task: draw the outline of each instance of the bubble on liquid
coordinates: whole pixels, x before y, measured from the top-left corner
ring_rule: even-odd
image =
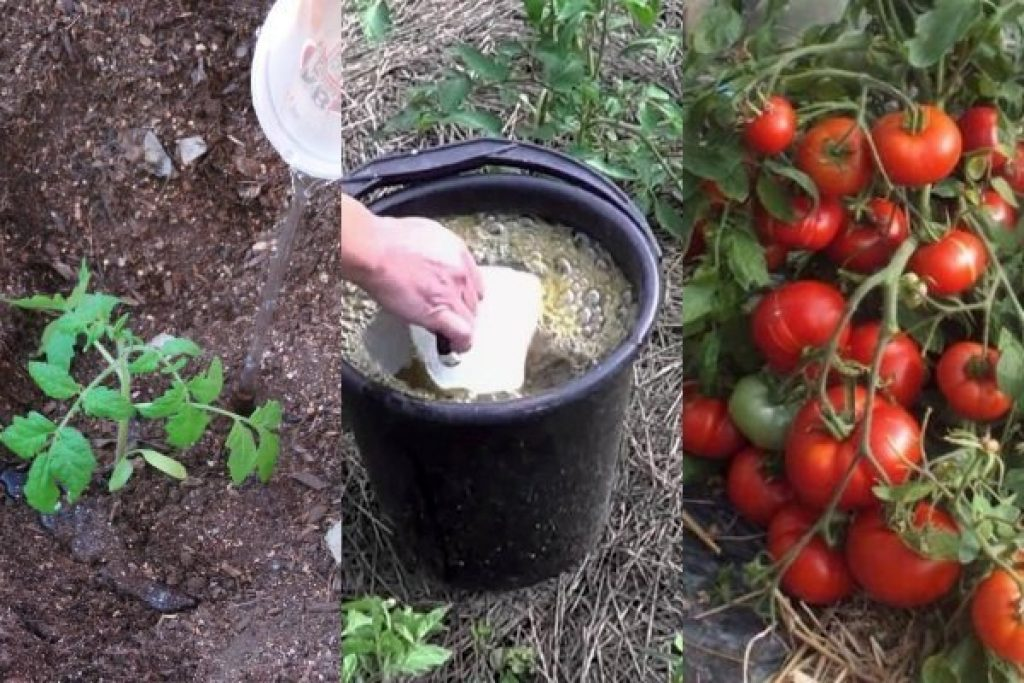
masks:
[[[555,263],[556,271],[561,274],[567,276],[573,273],[573,266],[566,257],[559,257]]]
[[[591,309],[586,307],[579,310],[579,320],[582,325],[587,326],[589,325],[593,317],[593,313]]]
[[[598,305],[601,301],[601,297],[600,293],[595,289],[591,289],[586,292],[583,300],[586,305],[590,306],[594,306]]]
[[[497,236],[505,236],[507,228],[503,223],[495,219],[487,223],[486,226],[487,231],[492,235]]]
[[[574,306],[577,298],[575,293],[571,290],[566,290],[562,295],[561,301],[563,305],[567,308]]]

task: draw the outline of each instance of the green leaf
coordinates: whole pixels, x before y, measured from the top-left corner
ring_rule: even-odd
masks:
[[[27,501],[34,509],[45,514],[51,514],[56,511],[56,507],[60,496],[60,492],[49,471],[50,455],[44,454],[34,460],[29,470],[23,491]]]
[[[547,3],[546,0],[524,0],[524,7],[527,17],[527,18],[531,25],[537,26],[542,19],[545,7]]]
[[[742,31],[742,18],[739,13],[722,3],[716,3],[707,9],[692,33],[692,48],[698,55],[714,55],[729,48],[740,38]]]
[[[91,273],[84,259],[79,268],[76,285],[69,296],[68,301],[69,307],[76,307],[82,302],[87,293],[91,278]]]
[[[607,176],[614,179],[627,181],[636,180],[636,174],[630,170],[611,163],[595,155],[588,155],[584,160],[586,164]]]
[[[91,389],[83,396],[82,400],[84,409],[87,414],[96,417],[117,420],[123,420],[132,417],[135,411],[133,406],[129,399],[122,395],[119,391],[106,387],[99,386]]]
[[[56,430],[56,425],[40,413],[33,411],[24,417],[15,416],[11,424],[0,433],[0,442],[22,459],[30,459],[37,455],[44,447],[51,434]]]
[[[154,450],[144,449],[140,449],[139,452],[145,461],[154,468],[173,478],[180,480],[184,480],[187,476],[186,468],[178,461]]]
[[[991,183],[992,187],[1002,199],[1015,208],[1019,208],[1019,204],[1016,198],[1015,193],[1005,178],[998,176],[992,178]]]
[[[792,205],[792,198],[782,185],[776,181],[774,177],[766,172],[759,176],[756,186],[756,192],[760,203],[771,216],[785,223],[792,223],[796,218]]]
[[[344,654],[342,662],[342,683],[355,683],[357,672],[359,668],[359,659],[357,654]],[[369,651],[373,651],[373,645]]]
[[[186,403],[179,411],[169,419],[166,425],[167,442],[171,445],[178,448],[187,448],[198,442],[202,437],[210,421],[210,416],[206,411]]]
[[[256,464],[257,448],[252,433],[248,427],[240,421],[236,420],[226,440],[225,444],[229,452],[228,467],[231,478],[235,485],[240,485],[251,474]]]
[[[582,15],[589,5],[589,0],[557,0],[556,5],[557,9],[556,20],[561,23],[570,21]]]
[[[929,657],[925,662],[921,674],[921,683],[960,683],[960,678],[956,675],[944,654],[939,654]]]
[[[686,231],[685,221],[678,211],[666,201],[660,198],[656,198],[654,202],[655,215],[658,225],[671,234],[680,239],[684,238]]]
[[[386,0],[371,0],[361,13],[361,22],[364,35],[372,42],[382,41],[390,32],[392,27],[392,20],[389,6]]]
[[[580,85],[586,77],[586,65],[580,55],[573,53],[567,53],[557,49],[545,48],[538,50],[537,56],[542,65],[542,80],[552,89],[558,91],[568,91]]]
[[[724,235],[723,244],[728,265],[738,284],[746,290],[748,290],[767,285],[771,282],[764,255],[764,248],[753,234],[746,230],[730,230]]]
[[[450,650],[431,644],[417,644],[405,655],[400,664],[400,671],[408,675],[424,675],[443,665],[451,658],[452,654]]]
[[[49,295],[37,294],[33,296],[5,301],[10,305],[24,310],[47,311],[66,311],[67,303],[61,294]]]
[[[1015,399],[1019,406],[1024,404],[1024,346],[1009,330],[1004,328],[1000,332],[998,339],[998,347],[1000,355],[997,367],[997,383],[1000,388]]]
[[[281,423],[282,417],[282,408],[280,402],[272,400],[257,408],[252,414],[249,419],[255,425],[270,430],[277,429]]]
[[[784,177],[796,183],[804,193],[808,197],[812,200],[816,207],[820,200],[817,186],[810,176],[803,172],[793,167],[775,163],[771,163],[768,167],[770,168],[771,172]]]
[[[64,486],[69,503],[75,502],[88,485],[97,464],[88,440],[76,429],[69,427],[62,427],[56,434],[48,452],[49,459],[48,470],[52,478]]]
[[[167,357],[170,358],[182,355],[192,357],[200,355],[201,350],[197,344],[190,340],[183,338],[172,337],[164,340],[157,348]]]
[[[140,413],[146,418],[155,419],[169,417],[178,413],[185,401],[186,391],[185,385],[179,382],[175,381],[169,389],[159,397],[150,403],[146,404],[140,404],[136,406]]]
[[[223,389],[223,368],[220,358],[214,357],[207,371],[203,374],[195,377],[188,381],[188,389],[194,401],[205,405],[209,405],[218,399]]]
[[[715,309],[717,289],[713,281],[694,281],[683,286],[682,324],[685,326],[697,321],[711,314]]]
[[[478,130],[493,136],[500,136],[502,132],[502,121],[492,114],[481,110],[473,109],[468,109],[454,112],[445,118],[445,122],[462,126],[474,130]]]
[[[455,46],[454,50],[456,54],[470,72],[487,81],[504,82],[510,77],[510,71],[508,66],[492,58],[485,55],[473,46],[464,43]]]
[[[277,463],[279,454],[279,438],[276,434],[263,430],[259,430],[259,444],[255,458],[255,462],[259,478],[264,483],[269,482]]]
[[[974,23],[981,15],[982,4],[976,0],[937,0],[933,9],[917,17],[915,36],[907,42],[909,62],[914,68],[927,68],[934,65],[967,35]]]
[[[660,9],[658,0],[625,0],[624,3],[634,20],[643,28],[648,29],[653,27],[657,19]]]
[[[459,74],[443,80],[437,87],[437,94],[439,109],[445,114],[450,114],[459,109],[471,91],[472,83],[470,79],[463,74]]]
[[[132,462],[129,458],[125,457],[118,461],[112,471],[108,481],[108,491],[112,493],[121,490],[128,482],[134,473],[134,468]]]
[[[28,370],[30,375],[40,389],[50,398],[61,400],[68,399],[77,395],[81,388],[79,384],[62,368],[46,363],[32,361],[28,364]]]
[[[40,350],[46,357],[49,364],[62,369],[66,372],[70,371],[71,363],[74,357],[74,349],[77,339],[76,335],[54,327],[45,337]]]
[[[129,372],[133,374],[142,374],[156,371],[159,366],[161,355],[157,350],[145,350],[132,361],[128,366]]]

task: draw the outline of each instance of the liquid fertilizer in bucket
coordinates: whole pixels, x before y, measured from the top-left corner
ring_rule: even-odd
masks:
[[[430,332],[414,329],[379,310],[353,287],[345,294],[342,330],[343,421],[353,434],[377,500],[399,536],[411,564],[451,586],[475,590],[504,590],[532,585],[578,566],[604,532],[632,387],[632,366],[651,333],[661,301],[660,250],[642,214],[613,183],[569,157],[529,144],[486,138],[374,161],[341,181],[346,194],[364,198],[383,190],[368,204],[378,215],[434,217],[460,235],[474,253],[487,279],[479,310],[475,346],[454,366],[446,365]]]

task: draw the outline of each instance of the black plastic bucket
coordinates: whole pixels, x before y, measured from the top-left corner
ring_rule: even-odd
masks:
[[[431,402],[408,396],[371,380],[347,362],[342,363],[343,420],[352,430],[379,504],[394,525],[399,538],[429,573],[450,586],[473,590],[499,590],[529,586],[575,567],[593,547],[605,526],[631,389],[633,363],[655,324],[661,302],[660,249],[644,217],[621,190],[583,164],[546,148],[505,140],[481,139],[373,161],[342,182],[343,191],[359,199],[384,188],[400,188],[370,203],[376,214],[398,216],[418,215],[436,218],[485,211],[533,215],[583,231],[606,248],[638,293],[638,313],[627,339],[588,373],[551,391],[517,400],[479,403]],[[503,172],[471,173],[486,168],[505,168]]]

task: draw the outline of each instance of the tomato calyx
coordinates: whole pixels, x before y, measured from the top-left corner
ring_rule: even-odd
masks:
[[[984,354],[978,354],[973,356],[966,362],[964,367],[965,373],[969,378],[979,381],[989,381],[995,379],[995,367],[988,356]]]
[[[916,136],[921,134],[926,128],[928,123],[926,111],[921,107],[916,105],[908,108],[904,113],[903,120],[903,130],[912,135]]]

